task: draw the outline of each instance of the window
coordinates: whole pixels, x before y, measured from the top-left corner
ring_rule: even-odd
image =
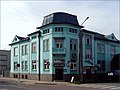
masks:
[[[62,48],[63,46],[62,47],[62,42],[56,42],[56,47],[58,48]]]
[[[86,42],[87,45],[91,45],[91,36],[89,35],[87,35],[85,36]]]
[[[22,70],[24,70],[24,61],[22,61]]]
[[[25,45],[25,54],[28,54],[28,45]]]
[[[36,60],[33,60],[32,63],[32,70],[36,70],[37,68],[36,64]]]
[[[73,39],[71,39],[70,42],[70,50],[77,50],[77,40]]]
[[[22,55],[26,54],[25,53],[25,48],[23,44],[22,49]]]
[[[49,39],[47,39],[43,41],[44,51],[48,51],[50,46],[49,45]]]
[[[74,46],[74,50],[77,50],[77,46],[75,42]]]
[[[71,62],[70,70],[71,69],[72,70],[76,70],[76,63],[75,62]]]
[[[73,44],[72,40],[70,40],[70,50],[72,50],[72,44]]]
[[[28,54],[28,45],[23,45],[22,48],[22,55]]]
[[[49,70],[49,66],[50,64],[48,60],[44,60],[44,68],[45,70]]]
[[[92,52],[90,48],[88,48],[87,50],[86,48],[85,57],[87,59],[91,59],[92,57]]]
[[[105,45],[103,44],[97,43],[97,53],[101,53],[104,54],[105,52]]]
[[[97,52],[100,53],[101,51],[100,43],[98,43],[97,46]]]
[[[101,53],[105,53],[105,45],[103,44],[101,44]]]
[[[77,29],[69,28],[69,32],[76,33],[77,33]]]
[[[49,29],[45,29],[47,30],[43,30],[43,34],[49,33]]]
[[[63,32],[63,27],[55,27],[55,32]]]
[[[18,62],[14,62],[14,70],[18,70],[17,63]]]
[[[99,60],[98,59],[97,64],[101,66],[97,68],[99,72],[100,71],[105,71],[105,60]]]
[[[115,53],[115,46],[111,45],[110,48],[110,52],[113,56]]]
[[[32,43],[32,53],[35,53],[36,51],[36,42]]]
[[[25,70],[28,70],[28,61],[25,61]]]
[[[34,39],[36,38],[36,35],[35,35],[30,38]]]
[[[17,56],[18,54],[18,47],[15,47],[14,50],[14,56]]]

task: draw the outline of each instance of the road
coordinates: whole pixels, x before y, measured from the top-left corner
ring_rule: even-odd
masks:
[[[74,84],[70,84],[66,85],[60,84],[52,85],[46,84],[48,85],[44,84],[23,84],[10,82],[2,81],[0,81],[0,90],[120,90],[120,84],[116,83],[101,83],[87,84],[76,84],[78,85]]]

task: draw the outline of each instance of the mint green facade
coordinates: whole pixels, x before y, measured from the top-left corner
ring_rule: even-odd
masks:
[[[20,37],[16,35],[14,39],[10,45],[11,45],[11,77],[17,78],[30,79],[47,81],[62,80],[66,81],[70,81],[72,76],[74,76],[76,80],[80,79],[83,74],[85,76],[81,79],[94,79],[94,74],[96,73],[96,69],[98,74],[101,73],[106,73],[111,70],[110,69],[110,64],[113,56],[116,54],[120,53],[120,49],[119,42],[112,33],[110,36],[107,36],[103,39],[97,38],[95,33],[93,31],[92,33],[82,29],[84,27],[82,26],[78,25],[76,16],[70,14],[64,13],[54,13],[44,17],[43,24],[41,27],[37,27],[37,31],[34,32],[30,34],[29,33],[27,38]],[[98,43],[104,47],[103,49],[100,49],[102,53],[96,53],[100,51],[98,51],[98,46],[100,45],[97,46]],[[110,47],[112,46],[116,47],[115,48],[115,52],[111,54],[110,51]],[[101,60],[105,60],[102,63],[105,68],[101,68]],[[88,39],[90,36],[90,40],[85,39],[86,38],[88,34]],[[67,19],[64,21],[63,17]],[[19,65],[20,63],[20,67],[18,67]],[[87,44],[85,43],[88,42]]]

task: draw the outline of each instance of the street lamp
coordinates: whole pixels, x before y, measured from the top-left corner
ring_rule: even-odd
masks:
[[[79,57],[80,55],[79,67],[80,67],[79,72],[81,74],[80,77],[80,81],[83,82],[83,52],[82,54],[83,48],[83,42],[82,41],[83,35],[80,31],[79,34],[80,45],[79,43],[80,47],[79,45],[80,50]],[[89,19],[89,17],[88,17],[82,22],[81,27],[85,22],[85,21]]]

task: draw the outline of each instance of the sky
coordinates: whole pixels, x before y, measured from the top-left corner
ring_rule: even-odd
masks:
[[[36,27],[41,26],[43,21],[43,17],[49,14],[56,12],[66,12],[77,16],[79,23],[80,24],[87,18],[85,17],[89,17],[89,18],[83,25],[85,28],[86,29],[93,31],[98,32],[102,34],[108,35],[112,33],[114,33],[117,39],[120,39],[120,26],[119,28],[120,20],[120,9],[119,11],[120,5],[120,1],[118,0],[68,0],[60,0],[62,1],[54,0],[1,0],[0,3],[1,4],[0,11],[1,15],[0,20],[0,44],[0,49],[4,50],[10,50],[10,48],[9,44],[11,43],[15,36],[16,35],[24,37],[27,37],[27,35],[35,31],[36,31]]]

